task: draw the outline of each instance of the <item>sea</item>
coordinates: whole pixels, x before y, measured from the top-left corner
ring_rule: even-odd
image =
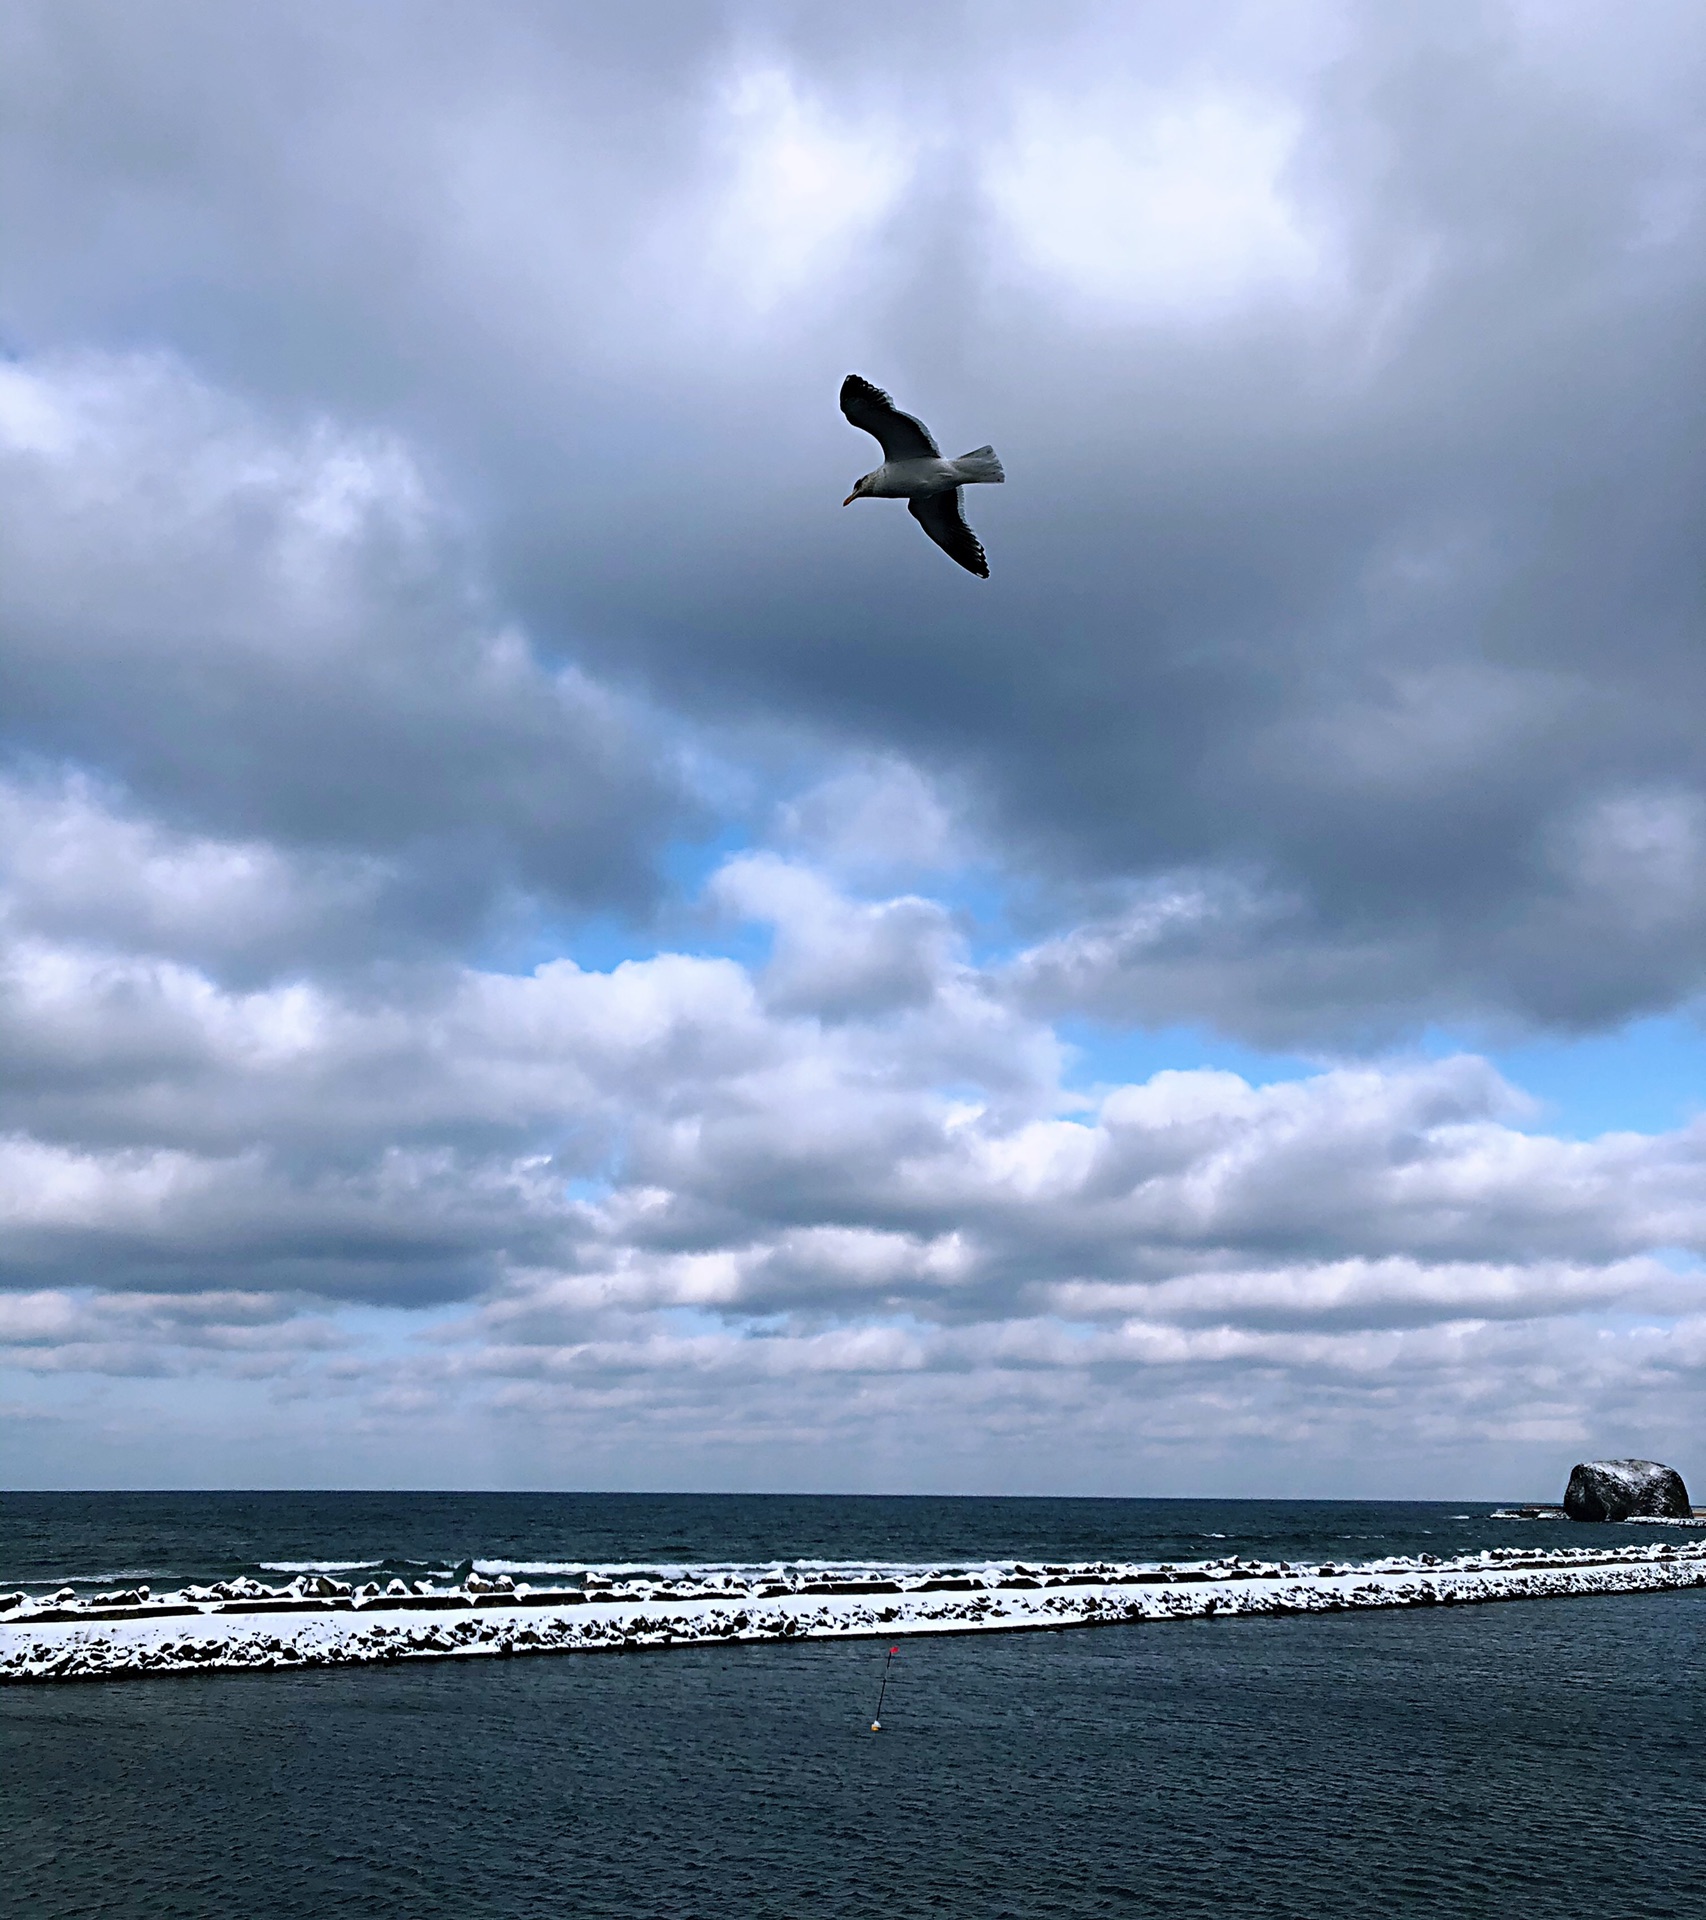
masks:
[[[1706,1912],[1697,1827],[1706,1795],[1700,1668],[1706,1592],[1690,1591],[1404,1611],[1238,1618],[909,1639],[892,1660],[879,1641],[823,1641],[22,1685],[0,1689],[0,1913],[55,1920],[81,1916],[314,1916],[694,1920],[1140,1915],[1346,1920],[1401,1915],[1625,1920]],[[1004,1561],[1338,1560],[1585,1543],[1589,1531],[1558,1520],[1499,1518],[1490,1504],[1071,1499],[266,1492],[0,1495],[0,1587],[176,1585],[244,1574],[272,1582],[313,1567],[361,1577],[476,1568],[522,1574],[826,1565],[948,1568]],[[1675,1530],[1628,1525],[1591,1531],[1628,1545]],[[887,1663],[881,1733],[870,1731]]]

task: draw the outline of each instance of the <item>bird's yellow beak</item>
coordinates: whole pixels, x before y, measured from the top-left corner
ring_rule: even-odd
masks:
[[[856,493],[850,495],[844,500],[843,505],[851,504],[853,500],[858,497]]]

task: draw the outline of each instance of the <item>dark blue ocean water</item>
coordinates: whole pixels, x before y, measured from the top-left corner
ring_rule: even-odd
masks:
[[[0,1587],[147,1580],[156,1588],[242,1573],[275,1580],[303,1567],[449,1569],[467,1558],[496,1569],[691,1565],[811,1560],[919,1564],[1013,1558],[1061,1560],[1189,1560],[1233,1554],[1302,1561],[1431,1551],[1443,1557],[1489,1545],[1574,1546],[1611,1537],[1619,1544],[1678,1536],[1666,1527],[1587,1529],[1567,1523],[1498,1521],[1490,1504],[1441,1503],[710,1495],[261,1493],[0,1494]]]
[[[1696,1916],[1702,1909],[1695,1831],[1706,1793],[1698,1662],[1706,1594],[1690,1592],[1381,1614],[1217,1621],[906,1642],[876,1737],[867,1732],[883,1650],[872,1642],[782,1645],[29,1687],[0,1691],[0,1911],[38,1916],[139,1915],[778,1916],[1353,1915]],[[1347,1503],[270,1495],[0,1497],[0,1579],[192,1578],[308,1561],[678,1564],[714,1561],[1176,1558],[1236,1551],[1296,1559],[1641,1535],[1489,1520],[1488,1509]]]

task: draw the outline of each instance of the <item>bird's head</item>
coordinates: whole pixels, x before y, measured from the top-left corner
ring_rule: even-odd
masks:
[[[843,503],[844,506],[851,503],[857,498],[868,495],[877,475],[873,472],[861,477],[855,484],[852,491]]]

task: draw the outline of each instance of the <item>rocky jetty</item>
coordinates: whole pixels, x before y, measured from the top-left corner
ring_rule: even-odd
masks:
[[[1613,1522],[1631,1519],[1689,1519],[1692,1513],[1688,1492],[1680,1475],[1674,1468],[1648,1460],[1618,1459],[1580,1463],[1573,1467],[1563,1501],[1564,1514],[1574,1522]]]
[[[222,1670],[284,1670],[413,1660],[595,1652],[764,1641],[1040,1630],[1259,1615],[1286,1615],[1706,1588],[1706,1540],[1690,1534],[1657,1541],[1607,1538],[1571,1548],[1493,1547],[1446,1559],[1428,1553],[1305,1565],[1235,1557],[1181,1564],[992,1562],[932,1565],[764,1565],[585,1572],[585,1585],[540,1587],[490,1578],[398,1594],[371,1581],[359,1590],[322,1595],[312,1574],[279,1588],[245,1580],[236,1599],[199,1587],[108,1606],[109,1594],[79,1598],[73,1589],[0,1596],[0,1685]]]

